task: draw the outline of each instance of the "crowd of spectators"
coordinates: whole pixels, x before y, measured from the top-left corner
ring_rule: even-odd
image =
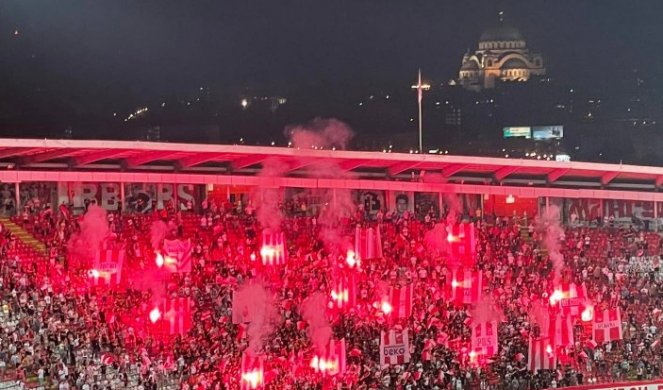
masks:
[[[312,216],[305,206],[283,205],[286,212],[281,225],[288,242],[288,259],[266,283],[274,294],[279,316],[273,332],[263,342],[266,386],[272,389],[507,389],[518,390],[553,388],[600,382],[640,380],[661,376],[662,362],[660,312],[663,278],[659,262],[661,240],[657,233],[642,232],[632,227],[568,227],[556,238],[564,258],[563,280],[585,285],[596,312],[606,307],[621,307],[625,340],[598,345],[587,342],[592,337],[582,320],[575,323],[575,343],[559,350],[557,369],[532,372],[527,369],[528,338],[538,331],[531,314],[535,304],[545,303],[552,290],[553,264],[544,241],[549,231],[544,224],[514,216],[485,218],[464,216],[476,224],[477,242],[474,267],[484,272],[484,298],[500,310],[499,351],[478,365],[470,362],[465,349],[470,340],[470,328],[466,325],[473,308],[449,303],[443,295],[450,270],[448,259],[426,247],[424,238],[440,217],[434,210],[417,220],[414,213],[384,210],[370,216],[362,209],[331,224]],[[191,204],[176,208],[171,202],[144,214],[107,214],[113,239],[126,248],[125,284],[113,289],[91,288],[88,270],[68,258],[68,239],[78,228],[78,220],[67,211],[29,202],[14,221],[46,244],[49,252],[43,255],[3,228],[0,238],[0,378],[60,389],[149,389],[164,388],[201,389],[238,389],[240,359],[249,342],[242,335],[242,325],[232,323],[232,292],[245,281],[258,277],[251,255],[259,252],[260,227],[253,206],[209,201],[195,211]],[[328,227],[349,237],[357,224],[380,228],[384,257],[365,261],[361,265],[357,306],[341,314],[330,315],[334,338],[346,340],[347,370],[343,375],[324,378],[309,368],[311,341],[302,322],[301,302],[318,290],[328,296],[331,283],[330,269],[345,257],[321,241],[320,230]],[[172,275],[165,287],[167,295],[192,298],[194,325],[186,335],[166,337],[148,332],[138,324],[148,318],[153,291],[142,289],[132,278],[153,268],[154,251],[150,242],[150,225],[159,219],[167,223],[170,237],[193,241],[193,265],[191,273]],[[375,305],[381,286],[414,283],[413,316],[394,324],[387,321]],[[405,365],[379,366],[379,332],[394,326],[410,329],[412,360]]]

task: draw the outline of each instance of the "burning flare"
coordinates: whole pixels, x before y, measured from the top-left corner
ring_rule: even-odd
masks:
[[[152,323],[156,323],[161,317],[161,313],[159,309],[157,308],[155,308],[149,312],[149,318]]]
[[[549,299],[551,307],[552,306],[556,304],[564,298],[563,293],[559,290],[555,290]]]
[[[263,374],[258,370],[257,369],[247,372],[241,374],[241,380],[247,384],[251,389],[256,389],[262,384],[263,380]]]
[[[164,264],[164,259],[161,253],[157,253],[157,255],[155,261],[156,264],[158,268],[162,268]]]
[[[384,314],[388,315],[392,312],[393,308],[392,307],[388,302],[384,301],[383,301],[381,305],[381,309]]]
[[[347,253],[346,258],[346,262],[349,266],[351,268],[359,267],[360,263],[359,259],[356,258],[356,254],[353,250],[349,250]]]
[[[593,320],[594,312],[594,310],[592,306],[587,306],[583,311],[581,314],[581,320],[584,322],[588,322]]]

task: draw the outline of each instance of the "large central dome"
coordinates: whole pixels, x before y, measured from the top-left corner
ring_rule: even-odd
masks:
[[[477,90],[495,88],[497,82],[523,82],[528,80],[533,76],[541,76],[546,74],[546,70],[543,64],[543,60],[540,54],[530,52],[524,37],[518,29],[504,22],[504,15],[501,11],[498,15],[498,22],[481,34],[477,50],[472,54],[468,51],[463,58],[459,73],[459,83],[468,89]]]
[[[525,40],[519,30],[511,26],[504,24],[502,21],[499,25],[490,28],[485,31],[481,36],[479,41],[482,42],[509,41],[523,41]]]

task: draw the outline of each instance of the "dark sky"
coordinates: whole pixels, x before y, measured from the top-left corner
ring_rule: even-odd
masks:
[[[180,93],[203,85],[223,89],[246,85],[280,88],[311,84],[378,86],[408,85],[420,65],[430,79],[441,82],[455,76],[464,50],[474,46],[483,29],[495,22],[498,9],[504,10],[508,21],[520,29],[534,50],[543,53],[551,76],[573,85],[604,88],[614,80],[626,78],[631,68],[638,68],[647,80],[655,80],[663,67],[663,1],[659,0],[523,0],[519,1],[477,0],[255,0],[178,0],[57,0],[1,0],[0,5],[0,56],[5,78],[25,87],[47,88],[92,97],[123,97],[157,99],[161,94]]]

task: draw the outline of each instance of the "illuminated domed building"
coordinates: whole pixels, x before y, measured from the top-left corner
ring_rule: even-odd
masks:
[[[478,48],[473,54],[468,53],[464,55],[459,74],[459,83],[469,90],[477,90],[494,88],[497,80],[504,82],[526,82],[533,76],[544,76],[546,72],[541,54],[530,53],[525,39],[519,30],[505,23],[503,19],[503,12],[499,13],[499,23],[495,26],[486,30],[480,37]]]

